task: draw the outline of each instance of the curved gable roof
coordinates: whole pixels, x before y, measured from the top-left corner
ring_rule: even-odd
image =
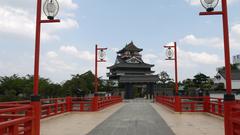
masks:
[[[140,52],[144,49],[141,49],[135,46],[133,42],[132,42],[128,44],[124,47],[124,48],[117,52],[118,53],[122,53],[126,51],[131,51],[132,52],[137,51],[135,52]]]

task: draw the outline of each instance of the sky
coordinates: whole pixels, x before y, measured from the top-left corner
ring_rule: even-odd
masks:
[[[199,12],[205,11],[198,0],[58,0],[60,7],[60,11],[56,18],[60,19],[62,23],[54,24],[42,24],[41,45],[40,72],[40,76],[48,78],[55,82],[63,82],[71,78],[72,74],[80,74],[90,70],[94,71],[94,48],[96,43],[101,47],[107,47],[107,63],[99,63],[99,75],[106,79],[106,73],[110,72],[105,68],[115,63],[116,52],[132,41],[138,47],[143,49],[142,55],[145,62],[156,65],[153,69],[156,74],[162,71],[166,71],[174,78],[174,61],[165,61],[165,51],[164,46],[176,40],[178,46],[179,76],[179,80],[191,78],[196,74],[201,72],[212,77],[216,74],[216,68],[224,65],[223,37],[221,16],[199,16]],[[22,76],[29,74],[33,74],[35,37],[36,0],[0,0],[0,76],[7,76],[15,74]],[[229,18],[229,25],[231,56],[235,55],[240,53],[240,1],[236,0],[228,0]],[[42,12],[42,19],[46,19],[45,15]],[[218,5],[217,10],[221,10],[221,5]]]

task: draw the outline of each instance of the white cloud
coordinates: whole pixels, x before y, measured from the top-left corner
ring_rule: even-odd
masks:
[[[58,56],[59,55],[55,52],[53,51],[51,51],[47,53],[47,57],[50,58],[57,58]]]
[[[224,42],[222,38],[218,37],[206,37],[208,38],[196,37],[195,35],[191,34],[184,37],[185,38],[180,39],[180,43],[183,45],[190,45],[198,47],[202,47],[202,46],[210,48],[214,48],[223,49],[224,45]],[[237,23],[230,27],[229,37],[230,39],[230,44],[231,52],[235,52],[240,49],[240,24],[238,23]]]
[[[51,51],[47,53],[44,57],[41,64],[45,73],[49,72],[53,73],[57,72],[61,72],[74,71],[75,70],[74,66],[70,65],[72,64],[67,63],[59,57],[57,53],[53,51]]]
[[[119,51],[119,48],[110,48],[110,51],[117,52]]]
[[[149,54],[144,54],[143,57],[142,57],[144,62],[149,63],[151,63],[156,59],[160,57],[158,56],[157,55],[152,53],[147,53]]]
[[[201,3],[200,0],[184,0],[184,1],[193,6],[197,6],[202,4]],[[237,1],[238,0],[228,0],[227,2],[229,3],[227,4],[231,4]],[[221,5],[221,0],[219,2]]]
[[[69,29],[78,28],[79,26],[78,22],[76,20],[69,18],[65,18],[67,19],[61,19],[61,22],[59,23],[57,23],[53,25],[49,25],[48,29],[54,31],[58,30]]]
[[[13,35],[21,36],[29,38],[35,38],[35,24],[34,20],[35,20],[34,16],[32,15],[27,11],[21,9],[8,7],[1,7],[0,5],[0,17],[1,15],[0,24],[0,33],[15,34]],[[78,23],[74,20],[70,19],[63,19],[61,23],[52,28],[48,27],[47,29],[43,29],[42,32],[42,38],[43,40],[47,40],[58,39],[58,35],[57,37],[55,30],[56,31],[60,29],[67,29],[74,28],[78,27]],[[55,26],[53,25],[52,25],[50,26]]]
[[[210,54],[206,52],[201,52],[199,53],[188,51],[179,50],[179,55],[180,59],[185,60],[185,62],[193,63],[194,64],[199,65],[199,66],[204,64],[205,65],[219,65],[221,62],[221,60],[218,55],[214,54]],[[184,62],[183,65],[185,65]]]
[[[8,7],[1,7],[0,5],[0,17],[1,15],[0,24],[0,32],[3,33],[13,34],[15,35],[27,37],[33,38],[35,34],[35,25],[33,20],[34,18],[26,11],[21,9]],[[43,31],[42,34],[43,39],[48,40],[52,38],[56,38],[55,35],[52,35],[48,33],[45,31]]]
[[[33,35],[34,31],[34,24],[32,20],[31,21],[32,16],[27,12],[23,10],[19,9],[17,9],[9,7],[0,7],[0,17],[1,15],[0,24],[0,32],[5,33],[10,33],[14,34],[27,36],[30,37]]]
[[[192,35],[188,35],[186,36],[182,39],[180,39],[180,43],[183,44],[198,46],[205,46],[219,48],[223,46],[223,42],[221,38],[216,37],[210,38],[199,38],[194,35],[190,34]]]
[[[80,59],[89,61],[94,60],[94,54],[88,51],[80,51],[74,46],[61,46],[60,49],[60,51],[65,53],[69,55],[71,55],[75,57]]]
[[[77,9],[78,7],[78,5],[77,4],[72,1],[74,0],[58,0],[58,1],[60,5],[61,6],[68,9]]]
[[[238,51],[240,48],[240,37],[239,39],[240,35],[240,24],[238,23],[236,24],[235,24],[231,27],[230,32],[230,42],[231,52],[234,53],[238,53],[239,55],[239,51]]]
[[[200,5],[200,3],[201,5],[200,0],[184,0],[191,5]]]
[[[205,73],[211,76],[215,75],[216,68],[223,65],[223,61],[217,54],[205,52],[205,51],[200,52],[190,51],[183,50],[182,48],[177,48],[178,50],[178,63],[179,79],[182,80],[188,78],[190,78],[196,74],[200,72]],[[170,77],[174,77],[174,61],[165,60],[166,56],[165,55],[165,50],[160,51],[162,52],[154,52],[143,54],[143,58],[145,62],[147,62],[151,64],[155,64],[155,66],[152,70],[157,72],[158,73],[161,71],[166,71],[172,76]]]
[[[231,27],[231,32],[234,34],[240,35],[240,24],[236,24]]]
[[[2,0],[1,2],[0,0],[0,5],[11,5],[11,7],[23,7],[25,9],[35,9],[36,7],[36,1],[30,0],[17,0],[19,1],[13,0]],[[79,7],[77,3],[76,3],[72,0],[57,0],[59,4],[61,10],[59,11],[67,9],[74,10],[78,8]],[[42,3],[46,2],[44,1],[46,0],[42,0]],[[33,6],[28,6],[31,5]]]

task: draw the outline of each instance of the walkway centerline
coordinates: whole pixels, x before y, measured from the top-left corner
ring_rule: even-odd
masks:
[[[89,135],[174,135],[173,131],[172,131],[161,117],[154,109],[150,104],[150,101],[146,100],[130,100],[130,102],[126,103],[123,107],[99,125],[88,134]]]

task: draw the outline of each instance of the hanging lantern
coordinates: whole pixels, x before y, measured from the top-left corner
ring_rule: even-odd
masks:
[[[46,15],[49,20],[54,20],[54,18],[58,13],[59,9],[59,5],[57,1],[58,0],[46,0],[44,4],[43,10],[45,15]]]
[[[171,60],[172,58],[173,60],[174,53],[172,48],[170,46],[168,49],[167,47],[166,54],[167,58]]]
[[[215,7],[218,5],[219,1],[220,0],[200,0],[202,5],[206,10],[207,12],[211,12],[214,11]]]
[[[106,52],[103,50],[99,50],[99,58],[102,62],[104,60],[106,56]]]

